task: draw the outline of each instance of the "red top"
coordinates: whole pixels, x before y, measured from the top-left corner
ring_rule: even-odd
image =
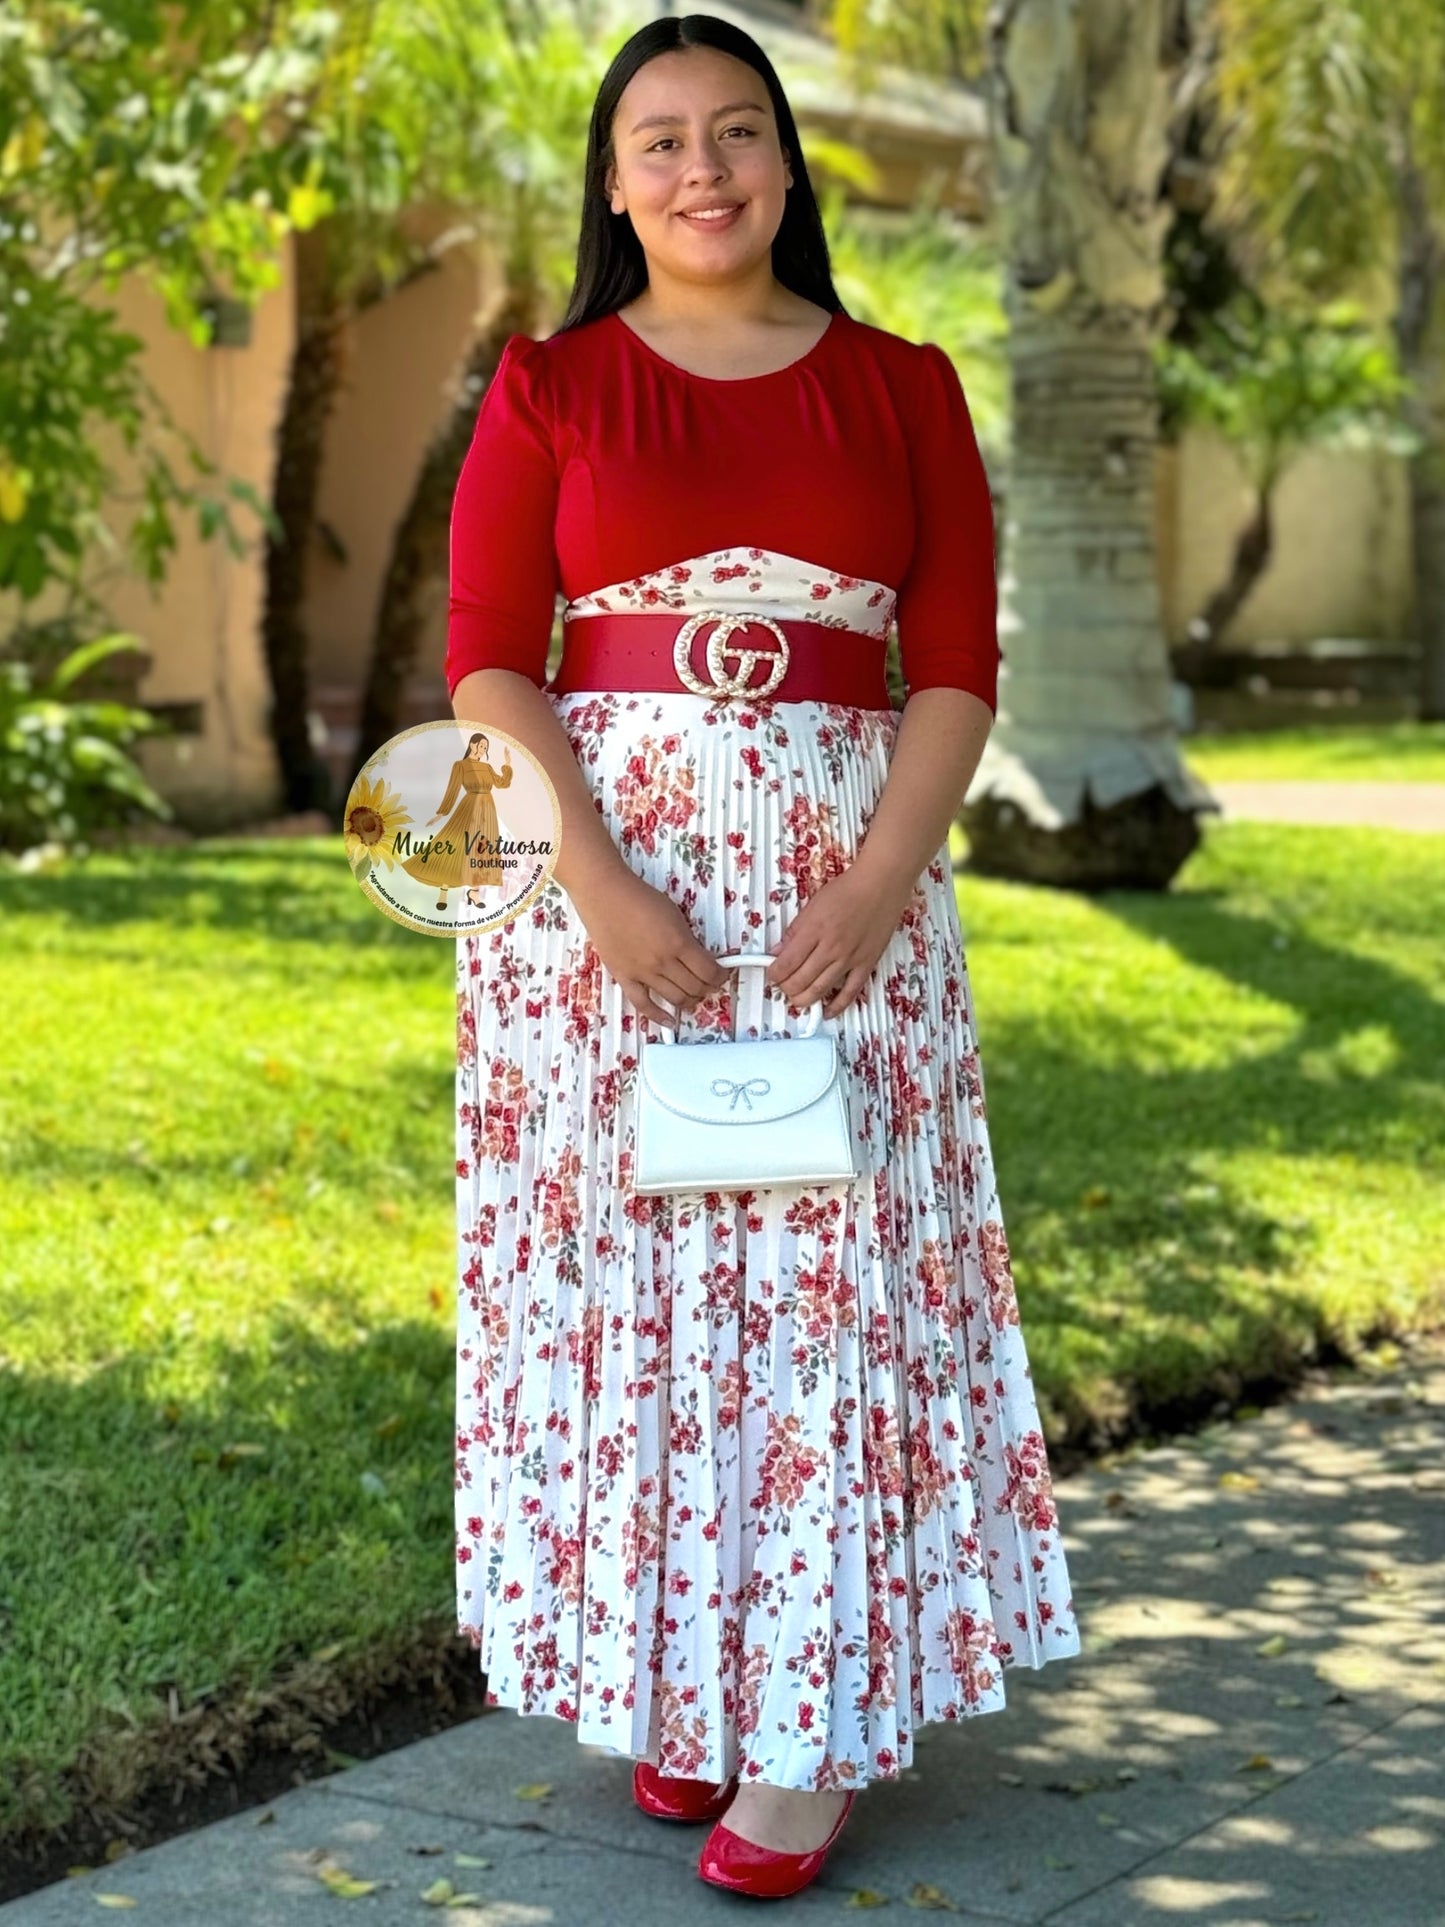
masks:
[[[893,587],[902,672],[909,690],[945,685],[972,690],[996,712],[997,644],[993,521],[987,481],[959,378],[942,348],[915,343],[837,311],[813,349],[780,371],[735,380],[698,375],[667,361],[613,312],[539,342],[514,333],[485,394],[453,503],[446,676],[451,693],[469,671],[490,666],[519,670],[543,687],[557,594],[571,599],[717,549],[752,544]]]

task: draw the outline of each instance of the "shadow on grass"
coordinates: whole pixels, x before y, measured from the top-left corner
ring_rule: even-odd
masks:
[[[984,1081],[1009,1241],[1018,1274],[1036,1379],[1063,1414],[1065,1436],[1098,1444],[1139,1424],[1172,1430],[1201,1409],[1292,1378],[1320,1341],[1345,1345],[1403,1322],[1435,1323],[1445,1314],[1445,1272],[1402,1287],[1367,1246],[1360,1251],[1359,1327],[1345,1332],[1311,1273],[1311,1258],[1329,1248],[1339,1270],[1338,1194],[1318,1165],[1334,1160],[1343,1186],[1353,1168],[1372,1164],[1438,1184],[1445,1136],[1445,1006],[1405,971],[1232,906],[1221,894],[1114,893],[1091,899],[1100,910],[1234,988],[1278,1005],[1297,1019],[1287,1039],[1185,1061],[1159,1059],[1160,1019],[1153,1017],[1151,1045],[1137,1045],[1138,1020],[1117,1002],[1039,1017],[981,1018]],[[1249,1154],[1316,1165],[1282,1196],[1249,1185]],[[1174,981],[1167,997],[1187,1013],[1187,993]]]
[[[1293,929],[1280,949],[1278,924],[1196,897],[1162,905],[1157,898],[1119,893],[1097,898],[1098,906],[1138,933],[1167,946],[1186,962],[1295,1013],[1300,1025],[1287,1043],[1256,1056],[1237,1056],[1225,1063],[1143,1070],[1118,1061],[1112,1050],[1127,1048],[1130,1019],[1126,1010],[1092,1011],[1079,1020],[1110,1046],[1107,1063],[1069,1047],[1057,1021],[995,1025],[995,1047],[1026,1068],[1041,1101],[1051,1092],[1068,1087],[1072,1109],[1107,1117],[1123,1113],[1152,1127],[1130,1137],[1127,1178],[1137,1176],[1149,1190],[1155,1173],[1198,1151],[1259,1146],[1294,1154],[1354,1154],[1396,1157],[1405,1143],[1440,1146],[1445,1115],[1445,1004],[1408,975],[1380,961],[1322,943]],[[1364,1031],[1381,1031],[1391,1040],[1388,1059],[1354,1071],[1346,1061],[1323,1062],[1343,1041]]]
[[[19,926],[25,916],[63,919],[88,934],[149,922],[175,931],[202,929],[260,935],[278,943],[333,943],[343,935],[348,944],[406,956],[409,948],[419,974],[429,966],[423,934],[396,923],[370,903],[349,874],[340,837],[251,842],[215,840],[190,846],[98,855],[48,874],[27,875],[0,868],[0,922]]]
[[[308,1067],[281,1093],[258,1075],[254,1050],[243,1037],[230,1055],[213,1054],[210,1067],[252,1095],[243,1138],[218,1137],[210,1148],[192,1140],[159,1150],[142,1134],[122,1144],[100,1137],[54,1138],[32,1127],[7,1137],[0,1129],[0,1170],[12,1177],[36,1177],[51,1185],[117,1185],[120,1197],[153,1198],[173,1184],[213,1188],[213,1209],[229,1209],[247,1197],[246,1185],[258,1177],[302,1183],[316,1179],[363,1205],[388,1186],[424,1194],[445,1184],[454,1166],[449,1122],[445,1144],[436,1144],[437,1119],[451,1119],[454,1102],[454,1031],[445,1011],[439,1016],[436,1053],[377,1061],[358,1059],[355,1079]]]
[[[204,1391],[193,1398],[155,1390],[156,1358],[133,1352],[74,1379],[13,1368],[0,1372],[0,1426],[8,1500],[1,1514],[0,1697],[7,1709],[0,1763],[0,1838],[29,1839],[85,1810],[100,1834],[160,1780],[175,1787],[210,1772],[236,1772],[270,1747],[289,1752],[390,1682],[398,1664],[456,1641],[453,1614],[453,1340],[440,1324],[400,1320],[341,1344],[284,1315],[268,1322],[265,1345],[195,1344]],[[337,1291],[337,1311],[357,1317],[359,1308]]]
[[[1437,1079],[1445,1053],[1445,1000],[1428,993],[1416,978],[1374,957],[1319,941],[1293,921],[1255,916],[1231,907],[1224,891],[1193,891],[1167,899],[1146,893],[1115,893],[1096,900],[1122,922],[1228,982],[1295,1010],[1305,1023],[1301,1047],[1334,1044],[1341,1036],[1373,1024],[1386,1025],[1421,1076]],[[1439,906],[1424,899],[1390,908],[1388,924],[1372,905],[1367,887],[1350,907],[1364,926],[1378,913],[1380,933],[1439,939]]]

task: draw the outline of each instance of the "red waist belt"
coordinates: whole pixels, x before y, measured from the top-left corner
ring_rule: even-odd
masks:
[[[562,659],[548,690],[558,695],[581,691],[655,691],[704,694],[719,704],[731,700],[814,700],[875,709],[892,708],[886,675],[885,640],[806,619],[779,619],[757,613],[704,610],[689,616],[676,611],[611,613],[573,618],[565,623]]]

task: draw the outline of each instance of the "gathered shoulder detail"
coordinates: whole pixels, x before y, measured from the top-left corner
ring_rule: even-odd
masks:
[[[531,412],[538,424],[544,426],[550,441],[553,415],[544,343],[521,333],[514,333],[507,338],[493,378],[492,386],[501,385],[518,405]]]

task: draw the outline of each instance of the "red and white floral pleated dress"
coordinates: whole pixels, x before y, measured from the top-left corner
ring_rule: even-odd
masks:
[[[852,1184],[654,1197],[632,1193],[630,1089],[639,1022],[555,881],[504,928],[458,938],[456,1548],[459,1628],[476,1645],[492,1703],[572,1721],[581,1741],[640,1757],[658,1696],[665,1772],[720,1782],[732,1773],[806,1790],[860,1786],[908,1767],[918,1726],[1002,1709],[1005,1671],[1078,1654],[1080,1642],[995,1180],[972,998],[947,845],[938,850],[860,998],[838,1018],[867,1177]],[[612,313],[539,342],[513,335],[485,397],[454,504],[448,686],[479,666],[513,667],[543,686],[557,594],[565,614],[755,610],[863,631],[883,650],[895,619],[908,690],[951,684],[995,701],[997,662],[992,524],[986,482],[959,380],[946,355],[837,313],[813,349],[779,372],[730,381],[681,370]],[[776,950],[797,910],[858,851],[886,779],[900,713],[815,700],[712,701],[680,685],[676,692],[548,694],[621,856],[680,905],[709,951]],[[679,1038],[729,1034],[747,971],[685,1018]],[[762,1009],[769,1032],[793,1027],[783,998],[769,992]]]

